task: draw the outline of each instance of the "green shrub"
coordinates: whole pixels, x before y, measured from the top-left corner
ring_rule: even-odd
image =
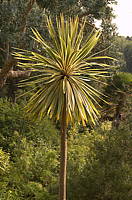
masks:
[[[132,199],[131,187],[132,177],[132,159],[130,154],[132,143],[131,136],[132,138],[131,130],[127,127],[122,127],[118,130],[115,129],[109,130],[98,129],[91,132],[82,133],[81,135],[75,134],[74,138],[71,142],[72,148],[71,147],[69,166],[69,200],[128,200]]]
[[[0,198],[4,200],[11,199],[26,199],[30,200],[34,199],[38,200],[45,199],[50,200],[55,198],[57,191],[58,161],[58,132],[54,126],[50,123],[48,119],[44,119],[43,121],[32,122],[26,115],[22,108],[16,104],[11,104],[10,102],[1,99],[0,102],[0,145],[4,150],[6,152],[5,155],[10,155],[10,166],[9,173],[5,174],[6,183],[3,179],[1,184],[5,185],[3,189],[1,186],[0,191],[1,195]],[[6,168],[6,158],[2,157],[0,164]]]
[[[35,122],[28,118],[20,105],[12,104],[5,100],[0,99],[0,200],[57,200],[58,188],[59,160],[59,138],[58,132],[54,125],[47,119]],[[132,117],[130,112],[128,112],[128,118],[121,122],[117,130],[112,127],[110,122],[103,122],[100,128],[96,128],[90,131],[86,128],[78,127],[69,128],[68,139],[68,200],[128,200],[132,199],[131,188],[132,167],[131,148],[132,145],[131,122]]]

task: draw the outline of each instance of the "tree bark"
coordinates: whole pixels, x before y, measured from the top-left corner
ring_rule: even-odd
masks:
[[[66,113],[66,97],[63,98],[65,98],[64,103],[63,111],[62,115],[61,134],[61,139],[60,156],[60,181],[59,196],[59,200],[66,200],[66,187],[67,189],[66,185],[67,171],[67,130]]]
[[[7,77],[8,79],[21,78],[29,77],[31,73],[32,72],[27,70],[23,71],[17,70],[19,71],[10,70],[12,71],[9,71],[9,74],[8,72]]]
[[[11,60],[10,62],[8,61],[5,65],[0,71],[0,89],[3,87],[7,79],[22,78],[29,77],[31,73],[31,71],[22,71],[18,70],[18,71],[11,70],[9,69],[13,67],[12,66],[13,62]]]

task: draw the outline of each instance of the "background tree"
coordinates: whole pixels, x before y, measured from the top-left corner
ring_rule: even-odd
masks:
[[[116,41],[117,51],[119,52],[118,54],[118,58],[121,72],[122,71],[123,71],[131,73],[132,71],[131,63],[132,59],[131,61],[132,55],[132,38],[130,37],[118,36],[116,37]]]
[[[70,0],[65,2],[60,0],[55,1],[43,0],[31,0],[27,1],[23,0],[22,1],[18,0],[12,0],[8,1],[4,0],[0,2],[0,16],[1,20],[0,27],[0,47],[1,45],[0,54],[0,64],[1,68],[5,68],[7,70],[2,70],[1,77],[1,86],[2,88],[6,80],[9,76],[8,72],[11,70],[18,70],[18,68],[14,67],[13,61],[9,62],[7,54],[11,55],[10,54],[11,48],[15,46],[20,47],[25,47],[29,49],[33,49],[36,48],[32,42],[27,36],[31,34],[30,27],[36,27],[41,33],[45,33],[44,17],[45,13],[53,16],[59,15],[62,11],[66,16],[79,14],[80,18],[86,16],[89,22],[87,25],[88,27],[86,33],[91,31],[92,27],[93,29],[95,19],[100,19],[100,20],[104,19],[104,13],[106,13],[108,9],[110,10],[109,14],[111,15],[113,9],[109,9],[113,3],[117,2],[112,0],[108,1],[104,0],[100,1],[90,1],[92,0],[84,1]],[[12,80],[7,83],[14,87],[15,81]],[[8,68],[5,67],[8,65],[5,63],[10,63]],[[13,77],[13,73],[10,73],[11,77]],[[16,71],[14,75],[16,77]],[[20,72],[19,75],[20,77]],[[22,75],[23,77],[23,72]],[[13,87],[12,90],[13,92]]]

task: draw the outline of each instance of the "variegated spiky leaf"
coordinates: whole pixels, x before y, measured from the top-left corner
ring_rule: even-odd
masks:
[[[19,49],[15,54],[14,52],[15,58],[19,60],[18,66],[26,68],[30,68],[35,72],[39,72],[39,75],[37,75],[33,78],[31,77],[28,82],[24,83],[24,82],[20,85],[37,85],[34,89],[36,92],[30,99],[26,107],[27,111],[32,114],[34,118],[41,118],[48,115],[57,119],[57,120],[61,119],[65,99],[66,97],[66,107],[67,123],[76,121],[74,120],[80,121],[84,124],[90,119],[94,123],[97,121],[99,114],[97,107],[98,103],[98,99],[100,99],[101,93],[91,85],[91,82],[96,81],[101,77],[106,76],[108,73],[109,65],[99,62],[96,60],[107,59],[113,59],[106,56],[91,56],[91,52],[97,43],[99,39],[101,32],[99,31],[93,31],[86,41],[83,41],[83,35],[85,24],[85,19],[80,27],[79,22],[79,18],[77,17],[65,20],[62,14],[56,21],[57,26],[55,28],[50,17],[47,17],[47,27],[51,41],[50,43],[45,40],[39,33],[36,29],[32,29],[34,36],[34,40],[40,44],[45,54],[41,53],[41,54],[35,52],[22,50]]]

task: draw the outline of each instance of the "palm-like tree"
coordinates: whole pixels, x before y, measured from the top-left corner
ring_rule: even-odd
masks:
[[[36,52],[21,50],[19,48],[18,52],[14,53],[15,58],[19,60],[18,65],[25,68],[32,68],[32,71],[39,72],[39,74],[29,79],[30,80],[22,85],[34,85],[35,94],[30,99],[26,107],[28,113],[29,113],[35,118],[42,118],[46,115],[57,120],[60,120],[61,124],[61,144],[60,177],[60,200],[66,200],[66,178],[67,156],[67,127],[69,123],[74,123],[74,121],[82,122],[83,126],[90,120],[93,124],[97,121],[99,114],[97,107],[98,103],[101,93],[91,85],[91,81],[99,81],[99,78],[108,73],[109,65],[95,62],[99,59],[110,59],[107,56],[99,57],[95,55],[91,56],[91,51],[95,46],[99,39],[100,31],[93,31],[87,39],[83,42],[83,35],[85,24],[85,19],[81,25],[79,25],[79,17],[64,19],[63,15],[56,19],[56,26],[54,26],[50,17],[47,17],[47,26],[50,38],[50,42],[45,41],[36,29],[32,30],[34,34],[34,40],[40,44],[42,48],[41,54]]]

